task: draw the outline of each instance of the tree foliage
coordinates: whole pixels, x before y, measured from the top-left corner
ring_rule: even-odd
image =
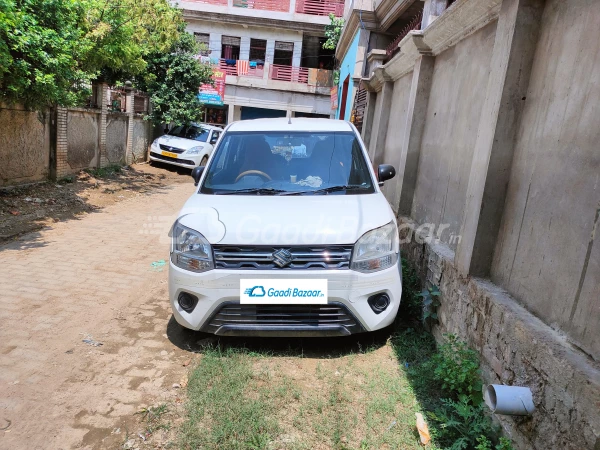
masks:
[[[344,18],[337,18],[334,14],[330,13],[329,16],[330,20],[330,24],[325,26],[325,36],[327,39],[323,44],[323,48],[326,49],[335,50],[339,41],[344,24]]]
[[[83,3],[76,0],[0,0],[0,101],[11,103],[18,101],[33,107],[42,107],[53,104],[73,104],[89,93],[87,89],[95,72],[82,70],[81,63],[90,49],[90,44],[86,37],[86,30],[84,26],[85,10]]]
[[[179,43],[186,39],[180,10],[172,6],[170,0],[0,0],[0,101],[10,103],[22,103],[31,108],[42,108],[55,105],[67,106],[77,104],[89,95],[92,81],[100,80],[113,84],[139,78],[148,72],[148,61],[155,61],[158,54],[171,52],[175,45],[176,53],[180,53]],[[197,66],[192,72],[196,73],[202,70]],[[192,92],[198,92],[196,85]]]
[[[199,63],[197,56],[199,52],[198,46],[193,36],[183,31],[176,42],[165,52],[158,51],[148,56],[148,63],[146,73],[136,84],[150,94],[153,108],[148,117],[156,124],[169,123],[180,125],[199,120],[202,109],[202,105],[198,98],[198,89],[200,85],[211,82],[212,66]]]

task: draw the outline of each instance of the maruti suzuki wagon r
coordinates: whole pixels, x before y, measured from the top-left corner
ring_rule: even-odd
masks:
[[[181,210],[171,230],[172,237],[169,278],[169,291],[174,317],[183,327],[221,335],[286,336],[341,336],[383,328],[392,323],[398,311],[402,288],[398,235],[395,217],[379,186],[396,174],[393,166],[381,165],[374,172],[360,136],[352,123],[337,120],[292,118],[240,121],[229,125],[220,138],[206,166],[195,168],[192,174],[198,188]]]

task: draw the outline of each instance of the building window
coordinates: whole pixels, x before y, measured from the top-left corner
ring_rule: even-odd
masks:
[[[194,36],[196,40],[200,47],[200,54],[203,56],[208,56],[209,52],[209,48],[210,36],[208,33],[202,33],[194,32]]]
[[[267,41],[259,39],[250,39],[250,47],[249,60],[251,61],[264,62],[266,57],[266,47]]]
[[[228,60],[239,60],[241,37],[222,36],[222,50],[221,54],[223,59]]]
[[[292,66],[292,59],[294,46],[294,42],[287,42],[275,41],[274,64]]]

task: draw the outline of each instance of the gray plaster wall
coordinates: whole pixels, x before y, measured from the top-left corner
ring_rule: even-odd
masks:
[[[450,242],[453,249],[457,242],[450,237],[459,233],[463,214],[472,158],[482,106],[485,98],[497,22],[493,22],[436,57],[431,90],[421,148],[418,173],[412,215],[419,223],[444,224],[450,225],[441,236],[444,242]]]
[[[50,153],[49,142],[49,127],[50,113],[40,113],[33,111],[29,111],[15,107],[9,108],[0,108],[0,165],[0,186],[24,182],[37,181],[47,178],[49,174],[49,157]]]
[[[77,170],[96,166],[99,152],[99,113],[75,110],[69,110],[67,114],[67,142],[68,146],[67,161],[72,170]]]
[[[110,114],[107,119],[106,144],[107,158],[111,164],[124,164],[125,162],[128,126],[128,117],[124,114]]]
[[[592,0],[548,0],[544,11],[540,38],[534,61],[525,107],[516,140],[514,157],[504,213],[492,267],[492,280],[508,290],[529,309],[548,324],[566,331],[571,339],[595,359],[600,361],[600,334],[597,329],[600,318],[600,244],[597,240],[600,203],[600,52],[600,2]]]
[[[398,79],[394,84],[392,105],[389,114],[388,130],[386,136],[386,140],[382,159],[383,163],[393,165],[397,171],[400,163],[402,149],[402,145],[406,131],[406,124],[409,99],[413,73],[411,72]],[[401,180],[397,177],[386,182],[382,190],[389,202],[394,212],[397,212],[400,199]]]
[[[136,117],[134,120],[133,131],[133,161],[136,162],[145,161],[149,147],[152,141],[153,131],[152,123]]]
[[[383,96],[382,92],[378,92],[376,98],[374,109],[375,112],[374,117],[371,135],[370,143],[368,148],[367,148],[369,156],[371,157],[371,160],[373,160],[375,152],[376,139],[373,135],[373,131],[377,132],[379,130],[380,122],[381,115],[376,113],[381,108],[381,104],[383,100]]]

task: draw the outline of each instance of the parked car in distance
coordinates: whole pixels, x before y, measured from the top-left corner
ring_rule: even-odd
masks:
[[[227,126],[207,166],[194,168],[192,175],[198,188],[181,210],[172,228],[169,279],[169,296],[175,320],[184,327],[220,335],[285,336],[341,336],[380,329],[391,324],[395,319],[401,299],[402,286],[398,231],[394,214],[380,189],[383,182],[394,177],[396,169],[384,163],[374,170],[359,134],[351,123],[338,120],[293,118],[289,119],[261,119],[236,122]]]
[[[149,160],[171,164],[192,169],[199,166],[205,166],[223,130],[222,128],[202,123],[194,123],[188,126],[179,126],[174,128],[164,135],[158,138],[151,144]]]

